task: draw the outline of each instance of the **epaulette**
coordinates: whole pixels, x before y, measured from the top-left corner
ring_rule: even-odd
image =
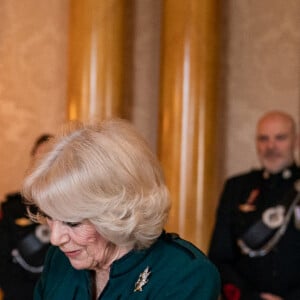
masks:
[[[166,233],[165,237],[166,241],[172,241],[173,243],[174,244],[182,250],[193,259],[196,258],[199,254],[199,250],[204,256],[204,253],[194,245],[190,242],[186,240],[180,238],[180,236],[176,233]]]

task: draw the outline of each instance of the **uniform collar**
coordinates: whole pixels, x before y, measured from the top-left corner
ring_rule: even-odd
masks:
[[[288,180],[291,178],[295,177],[296,171],[297,173],[298,168],[294,162],[293,164],[285,168],[279,172],[277,173],[271,173],[264,169],[262,171],[262,176],[264,180],[270,180],[279,179]]]

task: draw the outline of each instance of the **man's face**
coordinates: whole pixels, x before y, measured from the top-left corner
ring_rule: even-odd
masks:
[[[263,119],[259,122],[257,127],[256,142],[257,153],[260,161],[262,165],[265,169],[271,173],[275,173],[279,172],[283,169],[288,166],[293,162],[294,158],[295,139],[295,134],[292,122],[288,119],[282,116],[278,115],[272,115]]]

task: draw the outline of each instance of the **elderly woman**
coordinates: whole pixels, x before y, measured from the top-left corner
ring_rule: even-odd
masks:
[[[30,216],[40,222],[46,222],[50,228],[50,240],[53,246],[49,250],[41,278],[36,287],[34,299],[54,300],[117,299],[190,299],[212,300],[218,298],[219,288],[219,275],[215,268],[199,249],[176,235],[164,232],[163,228],[166,222],[170,207],[170,200],[159,163],[142,138],[128,122],[120,120],[109,120],[96,125],[77,125],[60,137],[56,137],[47,153],[30,171],[24,182],[23,195],[35,208]]]

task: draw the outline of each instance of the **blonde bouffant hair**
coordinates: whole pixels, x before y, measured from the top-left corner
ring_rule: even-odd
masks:
[[[170,208],[170,200],[159,162],[141,136],[127,120],[113,119],[94,124],[71,123],[64,131],[49,142],[49,149],[39,161],[29,171],[24,181],[22,192],[28,203],[38,208],[38,212],[32,214],[32,218],[42,221],[40,210],[53,219],[68,222],[80,222],[84,220],[90,221],[104,238],[117,246],[122,246],[140,249],[149,247],[160,235],[167,220]]]

